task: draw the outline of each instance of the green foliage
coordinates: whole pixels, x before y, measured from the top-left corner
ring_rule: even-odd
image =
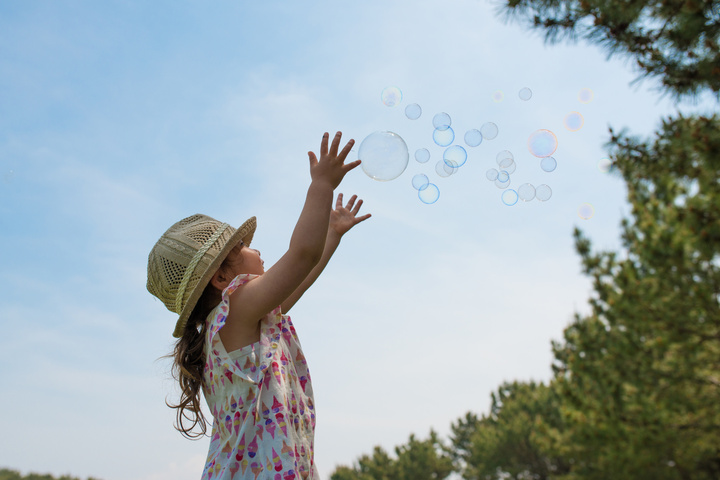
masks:
[[[27,475],[21,475],[19,471],[4,468],[0,468],[0,480],[81,480],[81,479],[67,475],[62,475],[56,479],[56,478],[49,474],[28,473]],[[87,480],[98,480],[90,476]]]
[[[556,42],[564,38],[572,39],[583,38],[603,46],[612,54],[621,53],[628,55],[646,76],[658,77],[666,89],[675,96],[694,95],[704,89],[720,93],[720,2],[713,0],[667,0],[659,1],[621,0],[503,0],[503,10],[507,17],[521,19],[534,28],[544,30],[548,42]]]
[[[338,467],[331,476],[331,480],[441,480],[447,478],[453,470],[452,461],[435,432],[431,430],[430,435],[426,440],[417,440],[414,435],[410,436],[407,444],[395,448],[395,458],[391,457],[385,450],[378,446],[375,447],[372,456],[364,455],[359,458],[357,465],[351,468],[344,466]]]
[[[588,318],[579,318],[564,332],[564,342],[554,343],[556,384],[562,396],[562,406],[568,427],[567,444],[572,445],[569,454],[579,462],[574,469],[583,478],[594,478],[720,479],[720,280],[720,118],[688,118],[666,119],[653,141],[647,142],[612,133],[609,145],[614,165],[626,181],[633,219],[623,221],[623,241],[627,257],[622,259],[614,252],[591,253],[590,241],[576,230],[576,245],[586,273],[593,278],[595,296],[591,301],[593,312]]]
[[[554,392],[543,384],[513,382],[504,384],[493,394],[490,414],[479,419],[469,412],[465,418],[451,425],[451,451],[457,471],[466,479],[479,479],[502,478],[520,480],[530,478],[543,480],[569,471],[562,458],[553,453],[558,450],[554,440],[558,431],[562,430],[562,421]]]

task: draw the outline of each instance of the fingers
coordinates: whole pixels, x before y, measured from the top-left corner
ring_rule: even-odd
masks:
[[[325,132],[323,136],[321,141],[320,156],[322,157],[327,155],[328,151],[328,145],[329,133]]]
[[[342,136],[342,132],[338,131],[333,139],[329,152],[328,152],[330,156],[335,157],[337,157],[338,150],[340,141]]]
[[[355,168],[361,164],[361,160],[357,160],[352,162],[351,162],[344,165],[345,173],[349,172],[350,171]]]
[[[355,224],[361,223],[362,222],[370,218],[372,215],[368,213],[360,217],[355,217]]]
[[[347,156],[351,150],[355,143],[354,139],[350,139],[343,149],[340,153],[339,158],[344,161],[344,160]]]
[[[363,204],[363,199],[358,199],[357,195],[353,195],[347,203],[345,207],[346,210],[351,211],[351,214],[355,217],[363,219],[358,221],[364,220],[370,217],[370,214],[367,214],[361,217],[357,217],[358,212]],[[336,204],[336,209],[342,208],[342,204],[343,194],[339,192]]]
[[[346,206],[346,207],[348,210],[352,209],[352,207],[357,198],[357,195],[353,195],[348,202]]]

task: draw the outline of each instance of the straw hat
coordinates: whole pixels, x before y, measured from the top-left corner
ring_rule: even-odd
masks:
[[[179,221],[169,228],[156,243],[148,256],[148,273],[147,288],[149,292],[161,300],[169,310],[179,315],[173,335],[176,339],[182,336],[189,316],[212,277],[232,249],[241,241],[249,246],[256,228],[256,217],[251,217],[237,230],[206,215],[196,214]]]

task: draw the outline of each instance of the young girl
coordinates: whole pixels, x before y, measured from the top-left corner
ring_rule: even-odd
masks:
[[[259,251],[249,248],[255,229],[255,218],[248,219],[238,230],[204,215],[195,215],[182,220],[168,229],[151,251],[148,262],[148,290],[179,316],[173,335],[179,338],[174,350],[174,372],[182,392],[179,404],[170,406],[177,409],[177,429],[190,438],[202,437],[208,426],[200,408],[200,387],[213,417],[210,448],[202,479],[260,479],[283,480],[317,478],[313,451],[315,412],[310,374],[293,324],[286,314],[323,271],[345,233],[371,215],[357,216],[363,202],[354,195],[344,207],[340,193],[332,210],[333,192],[348,172],[359,165],[360,161],[344,163],[354,141],[350,140],[338,153],[342,133],[338,132],[330,146],[327,132],[322,138],[319,159],[309,151],[311,181],[305,203],[292,235],[288,251],[266,272]]]

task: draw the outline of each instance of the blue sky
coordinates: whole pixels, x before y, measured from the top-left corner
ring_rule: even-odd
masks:
[[[665,114],[703,109],[697,105],[675,105],[655,92],[652,80],[629,86],[635,75],[623,59],[609,59],[598,48],[582,44],[546,46],[539,35],[500,19],[493,4],[476,1],[255,2],[19,1],[0,2],[0,320],[5,334],[0,339],[0,404],[7,433],[0,442],[0,467],[117,480],[198,479],[207,450],[207,440],[188,442],[172,429],[173,413],[163,402],[174,390],[166,360],[157,360],[171,349],[174,316],[145,291],[147,253],[165,229],[181,218],[199,211],[239,226],[250,215],[259,216],[255,244],[269,265],[284,253],[308,186],[307,150],[317,150],[322,132],[340,130],[359,141],[376,130],[391,130],[405,138],[411,157],[407,170],[396,181],[376,182],[356,169],[337,191],[360,194],[373,218],[349,233],[323,276],[292,313],[313,372],[318,416],[316,459],[323,477],[379,444],[388,449],[432,428],[446,436],[450,424],[468,411],[487,412],[490,393],[504,380],[547,380],[550,375],[550,339],[558,339],[575,312],[586,312],[590,288],[572,246],[571,230],[579,225],[599,248],[618,249],[618,223],[627,210],[622,182],[597,170],[609,126],[648,136]],[[433,114],[449,112],[461,146],[464,131],[491,121],[499,126],[499,137],[468,149],[468,161],[453,177],[437,178],[433,168],[444,150],[431,142]],[[552,186],[552,200],[503,206],[498,189],[483,177],[500,150],[513,151],[517,165],[511,188],[527,182]],[[558,134],[557,171],[544,173],[524,146],[530,133],[544,127]],[[423,172],[440,188],[440,200],[431,206],[421,203],[409,180]],[[402,88],[403,100],[396,108],[382,105],[379,93],[390,84]],[[561,121],[570,111],[581,111],[586,123],[578,132],[567,132]],[[407,103],[420,103],[424,115],[412,122],[402,113]],[[594,217],[581,221],[576,211],[586,201],[595,207]],[[420,147],[431,150],[431,161],[420,165],[411,156]],[[581,88],[593,89],[594,101],[582,105],[576,97]],[[533,99],[524,102],[516,95],[523,86],[533,89]],[[501,103],[492,99],[498,89],[505,93]]]

